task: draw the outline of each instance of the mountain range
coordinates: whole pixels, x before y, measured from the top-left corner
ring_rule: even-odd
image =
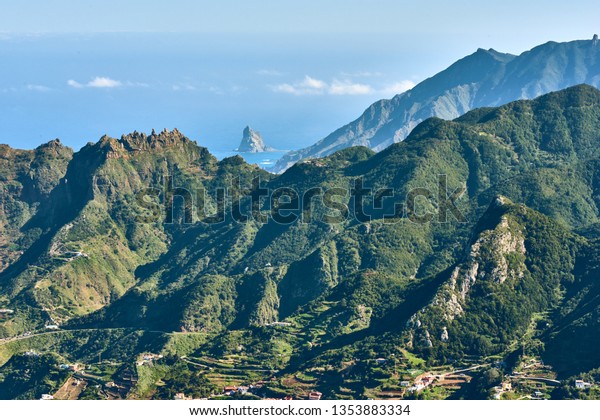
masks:
[[[64,377],[53,365],[110,360],[118,369],[109,370],[102,364],[93,365],[94,375],[121,383],[125,398],[172,398],[177,391],[203,398],[227,385],[259,384],[262,397],[303,396],[317,389],[327,398],[385,398],[411,395],[400,382],[419,383],[424,371],[456,370],[462,366],[496,366],[473,374],[473,381],[429,395],[433,398],[486,398],[496,379],[542,358],[560,384],[549,396],[594,397],[593,390],[579,391],[568,385],[572,376],[599,379],[600,288],[598,284],[600,196],[600,91],[585,84],[529,100],[520,100],[497,107],[477,108],[454,120],[428,118],[415,127],[407,138],[377,153],[364,146],[346,148],[328,156],[299,163],[277,176],[235,157],[219,160],[177,130],[123,135],[119,140],[106,136],[75,153],[55,140],[30,152],[0,146],[0,259],[0,398],[30,398],[56,391]],[[492,66],[517,59],[482,50],[471,57]],[[555,46],[585,51],[595,48],[589,41]],[[145,363],[148,352],[166,355],[160,361]],[[34,352],[44,353],[44,359],[31,359]],[[530,85],[531,94],[541,87]]]
[[[454,119],[472,109],[500,105],[519,99],[531,99],[546,93],[583,83],[600,88],[600,43],[595,35],[593,39],[559,43],[549,42],[517,56],[498,52],[492,49],[487,50],[481,49],[453,64],[448,68],[432,77],[425,80],[413,88],[388,100],[380,100],[369,106],[359,118],[335,131],[313,145],[306,148],[289,152],[280,159],[271,170],[277,173],[282,172],[299,160],[326,156],[339,150],[353,146],[363,146],[379,151],[396,142],[403,141],[419,123],[430,117]]]

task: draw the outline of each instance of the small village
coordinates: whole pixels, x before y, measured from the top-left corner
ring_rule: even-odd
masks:
[[[225,356],[220,359],[203,356],[182,355],[177,359],[208,380],[218,392],[213,392],[201,399],[321,400],[324,395],[320,378],[331,369],[331,374],[338,375],[342,383],[334,398],[360,398],[377,400],[414,399],[445,399],[458,392],[484,370],[492,368],[504,372],[497,384],[490,389],[489,398],[499,400],[542,400],[551,398],[553,390],[566,382],[559,380],[552,367],[539,358],[522,356],[512,371],[507,372],[505,362],[498,358],[467,358],[456,366],[426,367],[425,361],[403,350],[396,354],[379,356],[364,360],[354,359],[342,363],[340,371],[331,366],[289,375],[281,375],[277,369],[267,368],[257,361],[245,355],[244,349],[238,348],[238,353]],[[57,364],[56,370],[67,373],[67,378],[55,393],[42,395],[39,399],[46,400],[79,399],[91,395],[95,398],[112,400],[138,398],[140,377],[164,365],[165,356],[158,353],[146,352],[138,355],[132,364],[100,359],[94,363],[66,362]],[[371,372],[378,379],[360,395],[352,391],[355,381],[349,379],[356,369]],[[579,390],[589,390],[598,388],[597,384],[578,378],[567,385]],[[177,400],[191,400],[195,398],[182,390],[175,390],[170,398]],[[26,357],[38,358],[44,355],[37,350],[31,349],[21,353]],[[45,330],[50,332],[60,329],[59,325],[50,324],[45,326]],[[271,323],[272,327],[289,327],[289,323]],[[32,334],[28,332],[21,338],[27,338]]]

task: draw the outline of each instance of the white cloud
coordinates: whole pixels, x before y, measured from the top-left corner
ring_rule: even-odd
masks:
[[[283,93],[295,94],[299,94],[296,88],[295,89],[292,85],[285,83],[287,84],[283,84],[277,85],[272,87],[273,91]]]
[[[305,76],[304,80],[299,84],[300,88],[321,90],[326,88],[327,84],[323,81],[313,78],[309,76]]]
[[[403,80],[384,87],[380,92],[385,95],[391,96],[399,94],[411,89],[415,86],[414,82],[410,80]]]
[[[292,84],[288,83],[280,84],[272,87],[273,91],[283,93],[298,95],[320,95],[328,92],[330,86],[325,82],[307,75],[300,81]]]
[[[74,80],[68,80],[67,83],[70,86],[76,88],[82,88],[85,86],[79,83]]]
[[[272,87],[273,91],[283,93],[289,93],[293,95],[321,95],[325,94],[340,95],[357,94],[353,92],[361,91],[363,93],[371,88],[369,86],[365,85],[354,84],[350,82],[340,82],[335,80],[330,84],[310,76],[304,76],[305,78],[298,82],[292,83],[283,83]]]
[[[118,87],[122,85],[123,84],[119,81],[104,77],[96,77],[87,84],[88,87],[101,88],[111,88]]]
[[[354,83],[350,81],[342,81],[334,80],[328,89],[328,93],[335,95],[359,95],[370,94],[374,92],[373,88],[369,85],[357,83]]]
[[[84,84],[83,84],[71,79],[67,81],[68,85],[74,88],[114,88],[119,87],[123,85],[120,81],[108,78],[109,77],[96,77]],[[128,82],[128,85],[132,86],[131,82]]]
[[[333,79],[330,83],[311,77],[307,75],[300,81],[293,83],[285,83],[276,85],[270,87],[274,92],[291,94],[299,96],[304,95],[321,95],[325,94],[332,95],[374,95],[391,96],[402,93],[413,88],[416,84],[409,80],[405,80],[390,84],[381,88],[376,88],[369,84],[356,82],[348,78],[343,80]]]

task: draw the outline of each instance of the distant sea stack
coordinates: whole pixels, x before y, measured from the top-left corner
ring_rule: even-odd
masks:
[[[275,149],[266,145],[265,144],[259,132],[256,131],[247,125],[243,131],[243,137],[241,141],[240,146],[235,150],[238,152],[251,153],[270,152],[275,151]]]

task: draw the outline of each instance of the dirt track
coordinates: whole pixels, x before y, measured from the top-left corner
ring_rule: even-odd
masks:
[[[59,400],[77,400],[79,396],[87,386],[87,381],[73,377],[70,377],[61,387],[54,395],[54,399]]]

